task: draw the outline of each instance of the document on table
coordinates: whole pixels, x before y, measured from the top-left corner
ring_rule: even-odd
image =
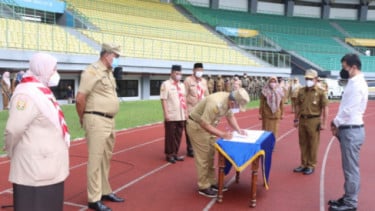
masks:
[[[247,134],[246,135],[242,135],[240,134],[236,131],[234,131],[232,135],[233,135],[232,139],[228,140],[224,140],[227,141],[235,142],[250,143],[256,143],[256,142],[259,138],[264,132],[263,130],[245,130]]]

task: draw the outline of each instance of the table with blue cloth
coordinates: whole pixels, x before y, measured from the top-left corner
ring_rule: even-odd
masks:
[[[252,163],[252,173],[250,207],[256,207],[256,187],[259,164],[259,159],[261,162],[263,179],[265,188],[268,189],[269,185],[269,176],[271,168],[272,153],[275,143],[275,138],[272,132],[266,131],[247,130],[252,134],[256,134],[250,142],[240,141],[237,142],[235,138],[231,140],[218,139],[215,145],[215,147],[219,153],[218,166],[219,169],[218,174],[218,189],[217,202],[222,202],[223,198],[223,191],[224,175],[228,174],[232,166],[236,171],[236,181],[238,184],[239,178],[239,173],[245,169]]]

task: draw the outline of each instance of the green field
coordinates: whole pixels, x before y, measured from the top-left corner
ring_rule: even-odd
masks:
[[[163,114],[161,106],[160,100],[146,100],[142,101],[128,101],[120,103],[120,110],[115,119],[116,121],[116,129],[120,129],[131,128],[148,124],[152,123],[161,122],[163,119]],[[79,123],[78,117],[74,105],[64,105],[62,107],[70,132],[72,140],[78,138],[84,137],[84,131],[81,127]],[[8,111],[0,111],[0,132],[3,134],[8,116]],[[260,101],[253,101],[248,104],[248,108],[258,107]],[[2,150],[5,137],[1,134],[0,138],[0,146]],[[0,150],[0,154],[3,154],[4,151]]]

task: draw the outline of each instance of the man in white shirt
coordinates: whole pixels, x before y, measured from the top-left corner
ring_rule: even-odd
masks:
[[[363,115],[367,107],[368,95],[368,87],[363,74],[361,71],[361,62],[359,58],[356,54],[347,54],[341,59],[342,67],[340,74],[341,78],[349,80],[343,94],[338,113],[331,124],[331,130],[333,135],[337,137],[340,143],[343,170],[345,179],[344,188],[345,193],[342,197],[336,200],[329,200],[330,211],[341,211],[356,210],[358,205],[358,195],[360,187],[359,153],[365,138],[365,132],[363,119]]]

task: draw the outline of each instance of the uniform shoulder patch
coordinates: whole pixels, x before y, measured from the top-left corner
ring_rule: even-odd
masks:
[[[16,109],[21,111],[26,109],[27,105],[27,101],[23,99],[18,99],[16,103]]]

